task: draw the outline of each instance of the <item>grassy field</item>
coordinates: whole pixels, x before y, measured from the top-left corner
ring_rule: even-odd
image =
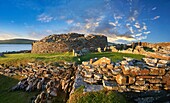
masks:
[[[122,60],[124,56],[125,57],[130,57],[138,59],[140,59],[144,57],[143,55],[130,54],[120,53],[105,52],[101,53],[90,53],[84,56],[80,57],[75,57],[70,53],[66,52],[68,53],[62,53],[46,54],[35,54],[27,53],[11,54],[5,54],[5,57],[0,57],[0,64],[11,65],[17,65],[24,64],[30,62],[43,62],[48,63],[53,62],[64,61],[75,62],[73,61],[80,63],[83,61],[86,61],[96,57],[99,58],[104,57],[104,56],[109,58],[113,61],[115,61]]]
[[[81,63],[81,61],[86,61],[92,58],[96,58],[94,57],[100,58],[104,56],[109,58],[113,61],[122,60],[124,56],[125,57],[130,57],[138,59],[145,57],[141,55],[129,54],[117,53],[105,52],[103,53],[90,53],[84,56],[80,57],[76,57],[72,56],[72,53],[64,53],[46,54],[33,54],[29,53],[11,54],[5,54],[5,57],[0,57],[0,64],[13,65],[15,66],[16,65],[24,64],[28,62],[45,62],[47,63],[61,61],[68,61]],[[31,98],[32,97],[36,94],[38,93],[34,92],[29,92],[19,91],[9,92],[8,90],[18,82],[18,77],[17,79],[8,77],[1,75],[0,76],[0,103],[29,103]],[[109,103],[110,103],[114,100],[119,101],[121,102],[112,102],[115,103],[123,103],[124,101],[123,97],[120,95],[114,92],[108,92],[102,91],[100,92],[89,93],[85,95],[84,96],[81,92],[77,92],[78,94],[73,95],[72,97],[73,102],[70,103],[74,103],[74,101],[75,101],[79,103],[92,103],[90,102],[97,103],[97,102],[104,103],[105,100],[106,101]],[[79,100],[75,100],[74,96],[78,97],[77,96],[79,95],[80,96]]]
[[[10,88],[18,83],[18,80],[17,80],[13,78],[8,77],[1,75],[0,76],[0,103],[30,103],[31,98],[38,93],[36,92],[32,92],[16,91],[10,92],[10,90],[9,92]]]
[[[141,55],[133,54],[122,53],[114,52],[115,53],[111,52],[106,52],[100,53],[96,52],[98,53],[91,53],[84,56],[80,57],[81,61],[91,60],[89,59],[93,58],[98,57],[96,58],[107,57],[111,59],[111,60],[115,62],[119,60],[122,60],[124,56],[125,57],[129,57],[134,58],[139,60],[143,58],[145,56]]]
[[[24,53],[20,53],[18,54],[5,54],[5,57],[0,57],[0,64],[14,65],[18,65],[23,64],[30,62],[47,62],[45,63],[51,62],[66,61],[76,61],[76,58],[72,56],[72,53],[62,53],[46,54],[38,54]]]

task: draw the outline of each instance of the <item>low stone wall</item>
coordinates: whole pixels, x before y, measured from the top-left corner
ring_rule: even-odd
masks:
[[[81,85],[85,85],[85,90],[83,91],[97,91],[102,89],[105,88],[109,90],[116,90],[120,92],[138,92],[154,90],[170,90],[170,68],[169,63],[170,61],[162,60],[147,58],[143,58],[143,60],[136,60],[131,58],[127,58],[125,57],[122,61],[114,63],[108,58],[104,57],[98,60],[94,59],[90,59],[92,60],[86,62],[82,62],[82,66],[81,64],[78,69],[77,79],[75,80],[75,84],[73,88],[77,88]]]
[[[40,94],[33,96],[31,100],[30,99],[30,103],[50,103],[54,102],[54,98],[56,97],[58,98],[62,97],[62,99],[58,99],[59,101],[58,102],[62,103],[68,99],[69,98],[68,96],[72,89],[72,86],[74,82],[76,67],[74,63],[66,62],[61,62],[57,64],[60,66],[56,66],[43,63],[29,63],[25,66],[14,67],[12,66],[8,67],[2,66],[0,64],[0,75],[2,75],[10,77],[16,76],[24,79],[18,82],[15,86],[11,87],[12,88],[8,91],[18,91],[16,90],[27,92],[31,92],[35,91]]]
[[[103,49],[104,48],[107,46],[107,37],[102,35],[89,35],[85,36],[81,34],[73,33],[68,33],[70,34],[53,35],[48,36],[41,40],[33,43],[32,47],[32,51],[30,52],[35,53],[48,53],[63,52],[72,51],[73,49],[76,50],[80,50],[84,48],[88,48],[90,51],[91,49],[93,50],[98,48],[99,47]]]

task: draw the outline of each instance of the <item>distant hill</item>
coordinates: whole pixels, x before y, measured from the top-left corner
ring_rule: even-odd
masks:
[[[31,43],[37,40],[24,39],[11,39],[7,40],[0,40],[0,44],[33,44]]]

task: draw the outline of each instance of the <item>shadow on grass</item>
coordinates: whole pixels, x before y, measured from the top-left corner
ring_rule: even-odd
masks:
[[[134,92],[123,92],[113,91],[103,90],[96,92],[91,92],[83,93],[84,86],[82,86],[75,90],[75,91],[71,96],[69,100],[68,99],[68,103],[169,103],[170,99],[170,91],[165,90],[153,91]]]
[[[151,91],[135,92],[124,92],[120,93],[128,100],[126,101],[130,101],[131,103],[135,102],[136,103],[169,103],[170,99],[170,90],[157,90],[155,91],[153,90]]]
[[[29,103],[32,97],[38,93],[36,92],[31,92],[17,91],[9,92],[10,88],[17,84],[19,80],[9,77],[2,75],[0,75],[0,103]]]

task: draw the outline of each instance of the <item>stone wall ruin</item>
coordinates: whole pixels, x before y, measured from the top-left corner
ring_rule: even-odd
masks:
[[[51,35],[44,38],[39,41],[33,43],[32,46],[32,51],[30,52],[35,53],[49,53],[62,52],[66,52],[74,50],[72,49],[76,50],[80,50],[84,48],[92,49],[93,50],[99,47],[103,49],[107,46],[107,37],[102,35],[92,35],[92,34],[85,36],[84,34],[72,33],[67,33],[69,34]]]
[[[94,90],[94,92],[97,88],[102,90],[101,86],[109,90],[116,90],[122,92],[126,92],[130,91],[137,92],[147,91],[154,90],[170,90],[170,61],[150,58],[143,58],[143,60],[138,60],[131,58],[129,58],[125,57],[122,61],[114,63],[108,58],[104,57],[98,60],[96,59],[92,59],[89,61],[83,62],[81,63],[83,64],[78,67],[79,72],[79,79],[82,78],[81,86],[83,84],[85,85],[85,89],[87,89],[88,85],[89,84],[97,86]],[[76,82],[76,79],[75,82],[75,87],[76,89],[80,81]]]

